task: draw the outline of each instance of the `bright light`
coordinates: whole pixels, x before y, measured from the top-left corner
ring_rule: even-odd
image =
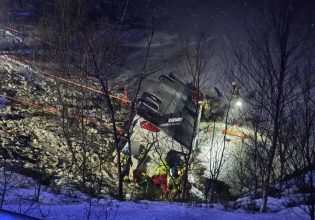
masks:
[[[237,107],[242,107],[243,105],[243,104],[241,100],[237,100],[235,104]]]

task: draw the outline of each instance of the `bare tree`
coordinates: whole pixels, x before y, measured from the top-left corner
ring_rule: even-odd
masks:
[[[1,169],[0,178],[1,196],[0,205],[1,209],[5,203],[6,195],[8,191],[12,188],[15,182],[16,178],[16,176],[14,172],[13,171],[12,165],[8,157],[9,156],[9,152],[2,149],[1,156],[1,164],[0,171]]]
[[[267,205],[267,201],[273,174],[275,158],[278,152],[283,152],[284,149],[279,150],[281,145],[279,141],[284,140],[281,136],[284,121],[287,117],[288,107],[296,97],[297,93],[296,88],[297,84],[296,81],[298,74],[296,74],[296,69],[299,64],[304,47],[308,39],[307,29],[297,23],[298,19],[297,13],[294,9],[290,1],[284,0],[271,5],[269,9],[263,12],[261,21],[247,29],[248,37],[248,44],[240,47],[234,51],[236,64],[235,68],[231,69],[231,73],[241,86],[245,93],[249,94],[255,92],[253,99],[249,103],[252,108],[263,112],[261,114],[264,125],[260,130],[270,141],[268,148],[266,151],[265,174],[263,181],[263,193],[262,197],[263,201],[260,210],[265,212]]]
[[[212,43],[210,36],[205,33],[206,32],[201,32],[195,39],[187,40],[184,45],[183,54],[183,59],[179,60],[181,61],[178,66],[178,70],[183,81],[190,85],[192,90],[192,95],[191,100],[194,104],[194,109],[195,113],[194,121],[191,129],[192,131],[190,139],[191,141],[188,147],[188,151],[184,153],[186,153],[182,186],[182,194],[181,196],[183,200],[187,199],[188,193],[187,189],[188,183],[188,175],[190,171],[193,161],[195,157],[194,153],[198,145],[197,141],[197,137],[199,132],[199,124],[202,108],[199,102],[202,101],[202,95],[201,91],[206,87],[209,79],[209,64],[211,60],[212,54]]]
[[[127,121],[124,128],[124,138],[122,138],[122,134],[119,130],[119,122],[117,116],[117,110],[113,101],[109,85],[111,79],[115,76],[112,69],[113,66],[116,62],[119,47],[121,31],[128,7],[129,1],[127,0],[123,9],[122,14],[118,28],[112,39],[112,43],[108,45],[109,53],[105,53],[97,48],[99,44],[94,44],[93,39],[88,37],[85,32],[85,39],[87,43],[88,50],[90,54],[88,62],[90,63],[94,70],[93,76],[97,78],[101,86],[105,100],[107,112],[108,116],[109,116],[112,129],[115,149],[117,159],[118,183],[118,197],[123,200],[123,184],[124,178],[128,173],[131,161],[130,154],[126,163],[122,163],[121,152],[123,144],[126,138],[130,149],[131,146],[130,139],[130,128],[135,112],[135,103],[142,84],[147,66],[147,62],[154,33],[153,24],[153,20],[151,23],[151,29],[147,33],[147,41],[148,45],[145,54],[143,64],[140,75],[140,78],[137,83],[133,100],[126,102],[131,105],[128,108]],[[104,66],[103,60],[107,60]],[[153,10],[153,19],[155,15]]]
[[[291,110],[291,119],[294,123],[290,127],[291,133],[289,130],[291,145],[293,151],[288,160],[286,167],[288,173],[292,174],[293,178],[298,189],[297,193],[301,193],[303,199],[300,199],[298,195],[292,195],[292,191],[290,197],[298,205],[302,201],[304,205],[299,206],[310,216],[310,219],[314,220],[315,216],[315,189],[314,184],[315,178],[314,174],[315,156],[315,134],[314,119],[315,121],[314,101],[311,94],[314,92],[315,85],[314,72],[312,65],[313,61],[309,59],[306,65],[307,65],[300,80],[300,89],[304,94],[295,102],[295,104]]]
[[[127,100],[126,98],[113,93],[111,85],[122,80],[115,69],[123,60],[120,53],[120,44],[121,38],[130,5],[128,0],[124,1],[119,4],[102,1],[94,2],[82,0],[77,2],[69,1],[54,1],[52,5],[55,9],[55,14],[48,15],[43,20],[43,25],[49,33],[51,32],[58,37],[52,39],[50,34],[46,36],[45,41],[50,42],[51,52],[50,57],[59,67],[59,72],[62,72],[63,77],[71,77],[75,76],[80,83],[76,83],[80,91],[81,104],[76,102],[76,109],[67,108],[67,102],[64,97],[67,90],[59,91],[59,99],[62,103],[63,129],[66,139],[67,144],[72,152],[73,158],[73,165],[80,169],[83,176],[86,176],[85,169],[91,165],[91,153],[93,146],[100,146],[97,151],[103,154],[95,153],[99,156],[98,165],[99,172],[103,173],[104,165],[99,165],[105,161],[109,162],[108,157],[113,154],[109,152],[102,147],[106,147],[112,151],[115,151],[118,185],[118,197],[123,200],[123,180],[128,171],[130,164],[130,159],[129,157],[126,164],[122,164],[121,149],[126,140],[129,142],[129,128],[135,112],[135,103],[142,81],[146,74],[147,65],[147,61],[154,32],[153,25],[153,21],[148,25],[150,26],[146,31],[148,44],[140,74],[140,78],[137,83],[133,100]],[[87,128],[86,123],[90,117],[85,117],[90,109],[86,106],[93,105],[92,99],[99,99],[99,106],[106,115],[94,117],[96,124],[96,130],[102,130],[104,132],[98,132],[106,135],[109,141],[104,145],[97,143],[87,134],[91,129]],[[69,127],[69,120],[74,109],[81,118],[76,134],[81,133],[80,137],[81,143],[75,143],[73,133],[69,133],[69,128],[74,129],[74,127]],[[99,4],[108,5],[116,10],[110,13],[115,13],[115,21],[111,24],[108,17],[104,16],[108,13],[104,13],[105,8],[99,7]],[[98,12],[91,22],[89,16],[89,8],[97,8]],[[102,129],[99,122],[101,116],[104,122]],[[121,132],[123,125],[128,125],[124,127],[125,134]],[[75,148],[79,146],[79,154]],[[80,155],[79,160],[76,160],[78,155]],[[73,72],[79,72],[79,76]],[[126,105],[120,105],[119,102]],[[90,25],[86,25],[88,21]],[[95,169],[91,167],[87,169]]]

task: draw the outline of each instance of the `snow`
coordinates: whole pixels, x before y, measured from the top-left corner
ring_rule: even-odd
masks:
[[[308,219],[304,211],[297,207],[287,208],[289,199],[283,198],[269,198],[268,203],[268,213],[260,214],[262,213],[251,214],[246,211],[246,206],[250,200],[245,198],[237,201],[237,208],[230,211],[225,210],[225,207],[217,204],[210,206],[206,204],[190,204],[150,201],[129,201],[121,202],[109,198],[97,200],[79,192],[75,192],[65,189],[60,190],[64,194],[54,194],[51,189],[44,188],[39,197],[39,203],[34,200],[36,189],[36,184],[32,182],[28,184],[21,181],[25,178],[19,176],[17,179],[20,184],[13,184],[6,193],[3,209],[27,214],[35,217],[49,219],[89,219],[105,219],[152,219],[156,220],[161,219],[199,219],[197,220],[209,219],[213,220],[220,219],[238,219],[243,220],[254,219],[258,220],[287,219],[296,219],[302,217],[302,219]],[[14,72],[20,73],[19,78],[25,87],[34,80],[26,71],[29,67],[13,61],[9,62],[6,56],[2,56],[2,60],[0,60],[7,71],[12,72],[12,77],[17,75],[13,75]],[[38,138],[33,140],[37,143],[47,139],[54,146],[58,145],[55,139],[54,132],[49,132],[44,129],[39,129],[41,121],[40,118],[33,117],[32,119],[26,119],[30,128],[36,127],[32,133],[37,137],[43,137],[43,140]],[[20,121],[16,121],[16,126],[11,122],[6,122],[6,130],[9,132],[11,127],[23,128]],[[192,191],[201,199],[203,197],[202,192],[193,187]],[[214,155],[209,152],[205,152],[206,157],[204,161],[209,162]],[[3,98],[0,102],[5,108],[8,102]],[[255,200],[255,206],[259,206],[261,199]],[[202,151],[207,150],[209,145],[204,144]],[[211,153],[220,154],[220,148]],[[222,127],[218,126],[218,130],[220,131]],[[12,83],[11,87],[17,86]],[[58,155],[54,151],[53,154]],[[222,132],[220,134],[222,139]],[[73,178],[73,176],[68,177]]]
[[[286,198],[268,198],[269,213],[250,213],[239,207],[229,212],[224,206],[219,204],[181,203],[162,201],[125,201],[121,202],[111,198],[97,199],[76,191],[72,191],[71,195],[53,193],[51,189],[42,186],[43,190],[40,194],[38,203],[34,198],[34,182],[27,181],[28,184],[24,183],[8,190],[3,209],[16,212],[39,218],[55,220],[60,219],[64,220],[85,219],[90,219],[131,220],[135,219],[142,220],[173,220],[177,219],[190,220],[202,220],[206,219],[217,220],[227,219],[250,220],[276,220],[299,219],[307,219],[307,216],[303,210],[297,207],[291,208],[286,208]],[[236,203],[245,205],[248,201],[248,197],[236,200]],[[24,177],[17,174],[19,181]],[[0,211],[0,219],[2,219],[2,214]],[[259,205],[259,200],[254,201]]]
[[[309,219],[306,214],[300,207],[287,208],[286,204],[288,200],[286,197],[278,198],[269,197],[268,202],[268,213],[252,213],[243,209],[250,200],[248,196],[233,202],[237,205],[232,209],[228,209],[228,205],[224,206],[220,204],[181,203],[162,201],[149,201],[145,200],[139,201],[126,201],[120,202],[108,196],[107,198],[97,199],[89,196],[76,190],[68,188],[63,188],[60,194],[54,193],[50,187],[41,186],[42,191],[39,194],[39,201],[37,202],[35,198],[38,186],[35,181],[22,175],[13,173],[14,181],[11,181],[6,193],[3,209],[6,210],[25,214],[29,216],[50,220],[56,220],[60,219],[64,220],[89,219],[97,220],[101,219],[114,220],[131,220],[135,219],[144,220],[173,220],[177,219],[190,220],[204,220],[208,219],[215,220],[229,219],[248,220],[276,220],[299,219]],[[0,219],[4,219],[5,213],[0,212]],[[254,200],[257,206],[262,201],[258,199]],[[3,181],[1,177],[0,181]]]
[[[267,208],[269,212],[273,212],[274,213],[279,212],[287,207],[291,206],[290,205],[291,200],[290,199],[286,197],[276,198],[272,197],[268,197],[268,206]],[[248,196],[245,197],[243,197],[236,200],[236,207],[244,209],[248,209],[250,206],[253,210],[254,207],[258,211],[262,203],[262,199],[257,199],[253,200]]]
[[[240,199],[236,201],[237,209],[227,211],[223,205],[216,204],[212,205],[204,204],[190,204],[152,201],[130,201],[120,202],[111,198],[103,199],[95,199],[79,192],[61,190],[62,194],[55,194],[49,189],[42,186],[44,191],[40,192],[39,203],[34,200],[36,190],[35,183],[31,182],[27,187],[21,182],[22,179],[18,178],[21,185],[14,184],[7,190],[3,208],[9,210],[41,218],[50,219],[156,219],[154,220],[163,219],[209,219],[213,220],[220,219],[238,219],[243,220],[254,219],[258,220],[287,219],[308,219],[308,217],[300,207],[287,208],[290,201],[287,197],[268,199],[268,213],[263,214],[259,213],[252,214],[245,210],[250,202],[254,202],[256,208],[261,204],[261,199],[252,201],[247,197]],[[13,72],[17,72],[24,77],[23,87],[36,85],[32,76],[29,71],[36,71],[29,66],[13,60],[9,60],[7,56],[2,56],[0,62],[1,66],[13,76]],[[37,127],[32,133],[37,137],[42,137],[41,141],[48,139],[53,147],[59,144],[54,135],[58,136],[58,132],[49,132],[44,129],[38,129],[41,122],[39,118],[27,119],[29,128]],[[170,35],[164,32],[157,32],[153,37],[152,47],[170,46],[179,38],[176,34]],[[222,150],[222,146],[216,149],[209,150],[210,141],[204,143],[201,150],[206,157],[202,157],[205,166],[209,167],[210,161],[215,161],[217,155],[221,155]],[[6,39],[2,43],[7,43],[12,40],[22,43],[24,39],[10,32],[5,31]],[[140,39],[139,41],[133,42],[126,42],[125,46],[140,47],[138,48],[147,47],[147,39]],[[18,131],[24,129],[21,122],[6,122],[6,129],[16,126]],[[192,192],[200,198],[203,198],[203,193],[193,186]],[[6,108],[8,104],[6,99],[0,97],[0,108]],[[224,127],[218,125],[218,132],[220,136],[216,137],[216,141],[222,140],[223,136],[221,131]],[[140,52],[135,52],[129,58],[133,58],[139,56]],[[7,87],[16,89],[16,85],[8,83]],[[132,74],[124,70],[126,77]],[[227,147],[234,147],[234,143],[229,143]],[[38,140],[34,138],[33,142],[38,144]],[[62,153],[50,152],[54,154],[58,155]],[[23,79],[20,75],[19,79]],[[45,82],[41,82],[43,86]],[[3,219],[0,214],[0,219]]]
[[[28,214],[33,216],[40,217],[46,216],[46,219],[87,219],[87,217],[90,213],[90,219],[123,219],[128,220],[137,219],[141,220],[152,219],[152,220],[183,219],[191,220],[196,219],[200,220],[205,219],[217,220],[228,219],[232,219],[247,220],[251,219],[260,220],[277,220],[294,219],[298,218],[297,214],[304,219],[308,217],[299,209],[283,209],[282,211],[275,213],[261,213],[251,214],[241,210],[233,211],[225,211],[223,207],[219,205],[210,208],[205,205],[190,205],[177,203],[145,201],[132,202],[134,201],[119,202],[115,200],[101,200],[97,202],[92,200],[91,207],[89,202],[82,202],[77,204],[43,205],[29,211]],[[17,211],[19,207],[11,205],[4,208]],[[21,209],[26,210],[29,206],[22,206]],[[39,213],[41,209],[43,216]]]

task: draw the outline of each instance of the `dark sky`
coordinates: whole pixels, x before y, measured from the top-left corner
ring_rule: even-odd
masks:
[[[201,31],[206,31],[210,32],[214,35],[219,36],[227,34],[234,35],[238,35],[243,28],[245,21],[250,22],[250,19],[260,16],[259,12],[263,7],[267,7],[271,2],[276,3],[281,2],[278,0],[269,1],[271,0],[171,0],[164,4],[164,10],[160,9],[160,17],[161,21],[158,27],[163,30],[172,31],[183,37],[193,35]],[[290,7],[294,10],[300,10],[306,17],[307,15],[310,22],[314,22],[315,18],[314,14],[315,9],[314,4],[315,0],[299,0],[289,1]]]
[[[238,28],[243,18],[243,16],[253,10],[256,6],[252,4],[250,6],[246,1],[218,0],[214,1],[200,0],[195,1],[189,0],[184,0],[179,4],[173,8],[173,10],[166,16],[165,23],[162,25],[165,26],[174,27],[174,29],[178,29],[178,33],[186,35],[191,35],[199,31],[204,31],[206,30],[215,33],[220,33],[223,29]]]

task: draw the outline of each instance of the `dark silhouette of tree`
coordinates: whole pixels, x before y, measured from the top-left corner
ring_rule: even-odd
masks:
[[[283,0],[275,3],[271,3],[269,7],[260,14],[258,21],[247,25],[247,29],[248,43],[239,45],[233,52],[235,65],[226,62],[232,76],[240,85],[245,95],[252,94],[252,98],[248,100],[252,115],[253,114],[259,115],[259,120],[252,124],[258,127],[259,133],[268,139],[264,153],[261,167],[263,168],[262,187],[263,189],[261,211],[266,211],[268,197],[272,183],[275,169],[274,164],[276,156],[280,157],[281,166],[283,166],[286,155],[286,150],[282,142],[287,138],[282,135],[284,121],[288,119],[288,110],[296,98],[300,95],[297,89],[297,80],[299,76],[300,62],[304,52],[308,50],[310,37],[309,30],[306,25],[301,25],[301,15],[290,1]]]

